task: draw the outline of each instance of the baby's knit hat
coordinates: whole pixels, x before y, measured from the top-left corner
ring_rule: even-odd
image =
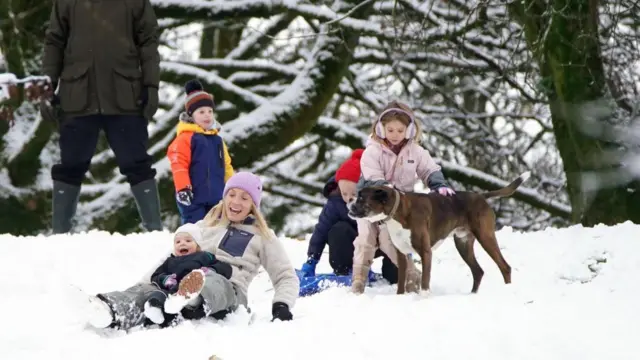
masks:
[[[174,232],[174,236],[178,234],[179,233],[184,233],[189,234],[198,245],[202,247],[203,240],[202,229],[198,226],[192,223],[187,223],[182,225]]]

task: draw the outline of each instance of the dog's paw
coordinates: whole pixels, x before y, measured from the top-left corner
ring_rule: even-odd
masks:
[[[406,284],[406,292],[411,293],[419,293],[420,291],[420,283],[417,281],[407,281]]]
[[[356,294],[360,294],[364,293],[365,285],[363,281],[353,281],[351,287],[351,291]]]

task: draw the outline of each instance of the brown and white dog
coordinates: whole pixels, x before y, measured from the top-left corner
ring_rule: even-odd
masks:
[[[407,255],[414,252],[420,255],[422,263],[421,289],[429,290],[432,261],[432,250],[436,249],[444,239],[453,234],[456,248],[461,256],[472,272],[473,280],[472,293],[476,293],[480,285],[484,272],[478,263],[474,251],[474,241],[477,239],[483,248],[497,265],[502,274],[505,284],[511,283],[511,268],[502,255],[495,234],[495,214],[486,199],[511,196],[519,186],[529,178],[531,172],[525,172],[507,186],[501,189],[484,193],[460,192],[450,196],[444,196],[434,192],[428,193],[402,192],[392,187],[384,185],[374,186],[366,186],[359,191],[356,199],[348,204],[349,216],[355,219],[365,219],[371,222],[378,222],[382,227],[386,227],[398,254],[398,279],[397,294],[405,293],[406,279]]]

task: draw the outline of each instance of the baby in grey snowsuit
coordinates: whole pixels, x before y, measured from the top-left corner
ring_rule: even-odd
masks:
[[[144,316],[150,321],[163,327],[168,326],[173,323],[178,314],[167,314],[164,310],[164,305],[169,294],[175,294],[178,290],[178,285],[184,277],[194,270],[200,270],[204,272],[214,271],[229,280],[232,274],[231,265],[218,260],[211,252],[201,251],[199,243],[203,242],[201,230],[197,225],[186,223],[175,231],[172,254],[152,273],[150,281],[156,287],[145,296],[144,310]],[[105,317],[105,321],[112,321],[105,326],[117,325],[117,319],[112,315],[116,313],[112,307],[117,305],[104,296],[98,295],[98,299],[108,306],[111,319]],[[184,318],[199,318],[197,304],[193,303],[191,307],[185,307],[183,313]],[[189,312],[197,312],[192,314]]]
[[[144,306],[144,315],[154,323],[165,327],[175,319],[176,314],[167,314],[164,310],[164,305],[168,295],[178,292],[178,285],[184,277],[194,270],[199,269],[206,273],[213,270],[227,279],[231,279],[232,271],[231,265],[218,260],[211,252],[202,251],[199,245],[202,241],[202,234],[200,228],[196,225],[187,223],[178,228],[175,233],[173,253],[155,270],[151,277],[150,281],[160,289],[150,294]],[[184,310],[194,310],[193,307]],[[190,317],[187,313],[185,317]]]

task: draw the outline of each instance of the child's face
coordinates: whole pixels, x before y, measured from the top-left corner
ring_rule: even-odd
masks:
[[[213,107],[203,106],[205,107],[200,107],[193,112],[192,116],[193,120],[197,125],[206,130],[210,129],[214,121],[213,111]]]
[[[395,119],[390,121],[384,125],[385,133],[386,138],[391,144],[396,145],[400,144],[405,138],[405,134],[407,130],[407,126],[400,121]]]
[[[175,235],[174,240],[174,252],[176,256],[183,256],[191,254],[196,252],[198,245],[190,235],[182,232]]]
[[[340,180],[338,183],[339,190],[340,188],[341,195],[345,203],[349,203],[352,199],[355,199],[356,195],[356,183],[348,180]]]
[[[231,188],[225,196],[225,204],[226,208],[227,216],[231,222],[241,222],[245,220],[249,214],[253,205],[253,201],[250,195],[245,191],[241,189],[237,188]]]

